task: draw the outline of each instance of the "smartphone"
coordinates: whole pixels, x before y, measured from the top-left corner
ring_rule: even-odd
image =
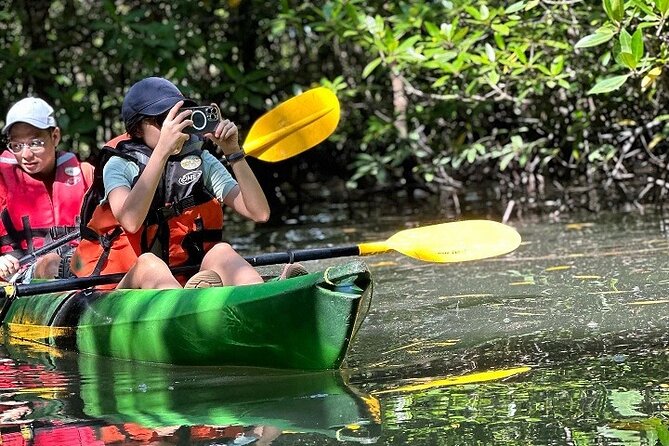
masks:
[[[215,104],[206,106],[186,107],[180,109],[180,111],[189,110],[192,112],[190,118],[193,122],[193,125],[186,127],[183,131],[184,133],[193,134],[204,134],[213,132],[221,120],[221,113],[219,107]]]

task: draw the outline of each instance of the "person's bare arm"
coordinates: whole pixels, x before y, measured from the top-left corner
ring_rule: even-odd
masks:
[[[131,233],[137,232],[145,220],[169,156],[179,153],[189,136],[181,131],[187,126],[192,125],[192,120],[186,119],[190,112],[186,111],[177,114],[179,108],[184,102],[180,101],[169,112],[161,128],[159,141],[153,151],[145,168],[132,189],[125,187],[118,187],[109,192],[108,199],[112,212],[125,231]]]
[[[269,219],[270,211],[266,197],[252,170],[244,158],[232,163],[232,168],[238,184],[225,198],[223,202],[241,215],[257,222],[264,222]],[[225,155],[230,155],[241,150],[239,143],[237,126],[232,121],[225,119],[219,125],[214,132],[206,135],[220,147]]]

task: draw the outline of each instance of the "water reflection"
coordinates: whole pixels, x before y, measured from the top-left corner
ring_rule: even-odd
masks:
[[[153,439],[158,444],[228,444],[262,435],[267,442],[277,430],[282,433],[273,444],[316,444],[367,443],[420,446],[470,444],[669,445],[669,355],[669,293],[668,220],[661,215],[588,215],[557,219],[529,219],[513,222],[525,241],[515,253],[501,258],[458,264],[431,264],[391,253],[366,258],[375,279],[375,301],[347,359],[350,369],[340,374],[316,374],[316,380],[218,370],[146,368],[137,364],[43,355],[37,360],[5,352],[9,360],[0,363],[1,411],[5,418],[3,430],[21,435],[22,427],[85,426],[123,436],[125,442]],[[357,243],[384,239],[405,228],[432,224],[449,218],[434,208],[408,214],[380,208],[337,210],[304,218],[287,231],[259,230],[238,241],[240,250],[246,253]],[[481,381],[482,372],[527,370]],[[307,262],[309,270],[324,269],[340,260]],[[134,423],[149,431],[127,429]],[[463,217],[480,218],[486,215],[479,213]]]
[[[654,350],[642,355],[586,357],[549,366],[539,366],[526,373],[516,373],[500,381],[479,383],[475,378],[468,384],[434,386],[426,390],[399,392],[387,396],[378,392],[383,409],[384,427],[383,444],[436,444],[562,444],[595,445],[666,444],[669,432],[669,387],[666,371],[669,366],[669,358],[665,350]],[[481,375],[476,372],[459,376],[460,383],[466,382],[466,376]]]
[[[328,438],[336,442],[374,443],[380,435],[380,409],[377,398],[361,393],[347,382],[347,376],[339,371],[303,374],[251,369],[172,367],[50,351],[36,351],[28,346],[7,345],[1,356],[5,357],[0,374],[3,394],[0,399],[2,444],[7,444],[12,439],[28,439],[35,444],[97,444],[121,442],[162,442],[182,444],[206,444],[215,440],[219,444],[270,444],[282,435],[303,436]]]

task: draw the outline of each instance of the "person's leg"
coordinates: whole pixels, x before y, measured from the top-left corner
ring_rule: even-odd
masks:
[[[200,270],[213,270],[220,276],[224,285],[237,285],[262,283],[263,279],[255,269],[227,243],[218,243],[204,256]]]
[[[126,288],[135,289],[139,288],[146,289],[168,289],[181,288],[180,284],[174,277],[166,263],[155,255],[150,253],[146,253],[139,256],[135,264],[128,272],[117,286],[117,289]]]

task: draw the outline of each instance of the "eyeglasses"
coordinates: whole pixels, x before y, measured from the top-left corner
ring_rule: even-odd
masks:
[[[7,145],[7,148],[14,153],[21,153],[25,148],[29,148],[33,153],[38,153],[44,150],[45,146],[45,141],[38,139],[34,139],[29,142],[25,143],[21,142],[14,142],[10,141]]]

